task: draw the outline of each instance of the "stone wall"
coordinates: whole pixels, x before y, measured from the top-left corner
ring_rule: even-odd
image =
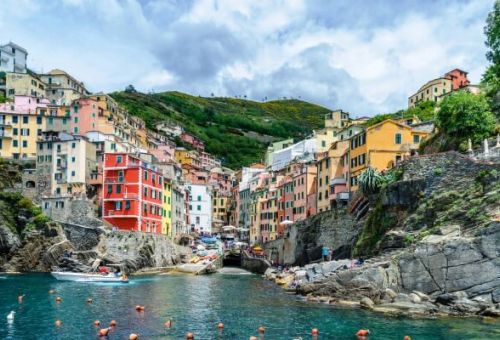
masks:
[[[99,227],[104,223],[96,217],[95,207],[92,201],[85,198],[65,197],[52,197],[50,198],[42,198],[41,205],[44,213],[53,220],[63,223],[77,224],[92,227]],[[56,202],[62,202],[64,206],[56,207]]]

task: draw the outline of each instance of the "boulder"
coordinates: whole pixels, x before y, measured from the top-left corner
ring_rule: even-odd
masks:
[[[386,288],[385,290],[385,294],[388,296],[391,301],[394,301],[397,296],[397,293],[393,292],[395,291],[389,288]]]
[[[374,308],[375,304],[374,303],[371,299],[367,297],[363,297],[360,302],[360,306],[361,308],[370,309],[370,310]]]
[[[420,299],[422,301],[430,301],[430,297],[428,295],[418,291],[412,291],[413,294],[417,295]]]
[[[421,298],[416,294],[414,293],[410,293],[409,296],[410,301],[413,303],[417,304],[422,302]]]

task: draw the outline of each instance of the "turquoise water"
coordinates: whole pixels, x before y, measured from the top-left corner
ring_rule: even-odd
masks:
[[[402,339],[404,335],[411,335],[413,339],[500,339],[500,323],[492,321],[448,319],[444,320],[418,320],[403,318],[388,318],[360,310],[338,308],[326,305],[307,303],[292,295],[288,295],[271,283],[253,275],[232,275],[216,274],[209,276],[188,276],[174,275],[133,277],[130,284],[89,284],[57,281],[47,274],[26,274],[22,275],[0,275],[0,339],[97,339],[97,328],[92,324],[95,319],[106,325],[113,319],[117,321],[117,326],[108,339],[127,339],[131,332],[140,334],[140,339],[183,339],[188,331],[195,333],[195,339],[247,339],[252,335],[258,335],[256,330],[261,325],[266,327],[265,339],[310,339],[310,328],[317,327],[320,332],[319,339],[355,339],[354,334],[359,328],[369,328],[372,333],[371,339]],[[17,311],[13,324],[7,324],[6,315],[12,310]],[[165,330],[163,324],[168,317],[173,320],[173,328]],[[138,304],[145,305],[145,313],[137,313],[133,307]],[[216,329],[217,322],[225,323],[225,330],[220,335]],[[19,304],[16,297],[20,294],[25,294],[23,303]],[[59,328],[53,325],[58,318],[63,322]],[[63,299],[58,305],[55,301],[57,295]],[[58,294],[52,295],[47,292],[54,288]],[[94,300],[92,304],[85,303],[89,296]]]

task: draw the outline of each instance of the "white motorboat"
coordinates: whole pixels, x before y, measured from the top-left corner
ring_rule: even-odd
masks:
[[[68,281],[87,282],[98,282],[121,283],[128,283],[129,281],[127,276],[125,275],[118,276],[112,273],[105,274],[97,273],[85,273],[63,272],[51,272],[51,275],[55,277],[58,280]]]

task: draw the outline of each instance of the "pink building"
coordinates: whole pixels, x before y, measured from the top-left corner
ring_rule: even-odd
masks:
[[[13,102],[11,101],[4,103],[0,103],[0,110],[3,112],[7,112],[11,111],[15,113],[32,114],[37,114],[37,108],[47,108],[48,105],[50,105],[50,100],[43,98],[39,98],[32,96],[22,96],[16,95]]]
[[[154,141],[150,141],[149,145],[150,145],[148,152],[157,158],[159,162],[165,162],[174,161],[175,159],[175,145],[173,144],[161,142]]]
[[[218,187],[221,191],[227,194],[231,193],[233,184],[233,171],[226,168],[217,167],[211,169],[209,173],[209,183],[213,185],[214,187]]]
[[[99,131],[98,124],[98,102],[91,98],[81,98],[74,101],[70,107],[68,108],[70,113],[70,128],[71,133],[76,134],[83,135],[91,131]]]
[[[315,165],[305,164],[301,164],[301,166],[293,176],[293,188],[294,204],[293,213],[294,211],[293,220],[294,222],[306,219],[308,216],[308,199],[315,190],[315,181],[317,173],[317,169]],[[316,200],[315,195],[313,200]]]
[[[180,139],[185,142],[192,145],[195,148],[200,151],[202,151],[205,149],[205,145],[204,144],[201,140],[194,136],[188,133],[184,132],[180,135]]]

